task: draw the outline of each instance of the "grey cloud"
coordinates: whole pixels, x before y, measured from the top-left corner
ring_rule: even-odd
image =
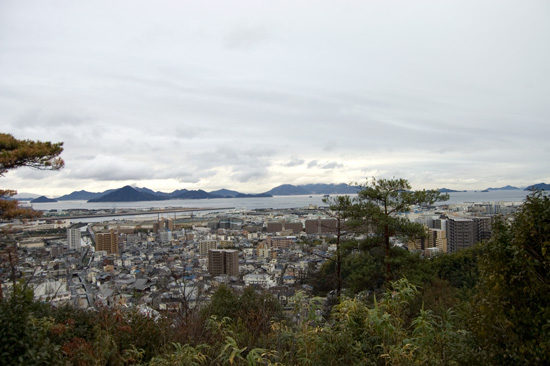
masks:
[[[320,162],[317,160],[313,160],[308,163],[308,169],[314,168],[318,168],[326,170],[345,167],[344,166],[344,165],[340,163],[334,161],[330,162]]]
[[[241,149],[230,147],[219,147],[214,151],[191,155],[188,160],[197,165],[210,167],[223,166],[248,166],[252,165],[265,166],[269,166],[271,163],[269,159],[275,153],[272,150],[263,148],[262,146],[257,146],[255,147],[241,148]]]
[[[22,167],[24,168],[19,168],[9,173],[21,179],[26,180],[37,180],[50,179],[54,178],[60,174],[59,172],[45,171],[28,168]]]
[[[70,109],[66,110],[52,111],[34,108],[33,110],[25,112],[25,113],[18,117],[16,123],[28,127],[54,127],[54,128],[70,126],[84,126],[89,125],[93,122],[93,118],[85,113],[72,111]]]
[[[5,8],[0,26],[1,71],[0,92],[0,120],[5,131],[19,138],[65,142],[66,169],[58,174],[19,170],[9,182],[14,187],[30,185],[34,179],[49,178],[48,188],[62,185],[61,180],[78,179],[77,184],[109,184],[106,179],[164,179],[196,184],[223,184],[242,191],[275,180],[288,184],[295,180],[361,179],[364,175],[404,176],[426,184],[477,184],[482,181],[525,180],[525,184],[544,177],[549,156],[550,110],[545,96],[550,95],[550,49],[546,46],[550,32],[543,5],[524,6],[513,3],[489,0],[485,7],[473,2],[428,2],[423,0],[394,9],[390,4],[365,2],[343,7],[332,1],[317,7],[296,4],[290,13],[283,2],[224,4],[214,7],[198,2],[165,2],[154,8],[159,16],[151,17],[148,2],[123,0],[117,4],[80,2],[54,9],[44,3],[16,2]],[[305,172],[284,167],[309,167]],[[102,28],[89,32],[100,20]],[[426,5],[438,11],[422,12]],[[454,174],[465,180],[452,180]]]
[[[318,165],[318,161],[317,160],[313,160],[311,161],[307,164],[307,168],[309,169],[317,166]]]
[[[342,168],[344,165],[340,163],[334,162],[326,162],[328,163],[321,164],[320,163],[319,168],[324,169],[329,169]]]
[[[185,183],[197,183],[211,179],[217,175],[221,175],[226,179],[233,180],[240,183],[252,181],[264,177],[268,176],[271,163],[270,158],[273,154],[273,151],[259,147],[242,149],[230,147],[218,147],[214,151],[210,151],[201,153],[196,152],[180,157],[174,165],[170,165],[163,169],[156,172],[156,177],[161,179],[172,178]]]
[[[181,123],[183,124],[178,124],[174,131],[174,137],[180,139],[194,139],[202,135],[204,135],[206,129],[202,128],[198,128],[197,126],[192,126],[188,125]]]
[[[248,49],[253,48],[269,40],[270,36],[268,31],[264,25],[238,25],[233,27],[225,37],[224,40],[224,45],[230,49]]]
[[[201,181],[202,177],[200,177],[192,175],[181,175],[176,179],[181,183],[197,183]]]
[[[291,167],[298,166],[304,164],[305,161],[303,159],[293,158],[291,158],[293,159],[284,164],[283,165],[287,167]]]
[[[183,166],[176,167],[172,166],[161,170],[155,173],[155,179],[174,179],[181,183],[189,183],[193,184],[201,182],[203,180],[213,176],[216,174],[216,171],[211,169],[197,168],[188,164],[184,164]]]
[[[268,176],[268,172],[266,168],[265,168],[259,167],[261,168],[257,168],[243,169],[233,174],[232,177],[233,178],[239,182],[243,183],[245,182],[254,181]]]
[[[80,161],[76,167],[70,167],[70,174],[71,178],[80,179],[92,179],[102,181],[142,180],[154,178],[155,175],[153,170],[146,164],[139,162],[104,156],[99,156],[91,161]]]
[[[338,142],[336,141],[330,141],[323,147],[323,151],[327,152],[331,152],[335,150],[338,146]]]

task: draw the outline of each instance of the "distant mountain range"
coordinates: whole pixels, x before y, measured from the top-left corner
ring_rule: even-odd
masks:
[[[126,186],[120,189],[112,191],[106,194],[102,194],[98,197],[90,198],[87,202],[121,202],[144,201],[154,201],[176,199],[205,199],[228,198],[264,197],[272,197],[272,195],[264,194],[244,194],[239,192],[226,190],[225,189],[211,192],[207,192],[203,190],[190,190],[184,189],[173,191],[172,193],[158,192],[153,191],[147,188],[135,188],[130,186]]]
[[[99,193],[90,192],[83,190],[79,191],[75,191],[71,193],[57,198],[58,201],[73,200],[88,200],[96,198],[98,198],[107,194],[115,191],[114,188],[113,190],[109,190]]]
[[[276,187],[264,193],[274,195],[313,195],[336,194],[355,194],[359,191],[360,187],[356,186],[352,186],[344,183],[340,184],[313,184],[299,185],[297,186],[288,184],[284,184]]]
[[[85,200],[89,202],[121,202],[144,201],[152,201],[176,199],[203,199],[265,197],[279,196],[300,195],[355,194],[359,191],[360,187],[343,183],[341,184],[316,184],[296,185],[284,184],[276,187],[264,193],[256,194],[247,194],[232,190],[224,189],[208,192],[201,190],[190,190],[184,189],[176,190],[170,193],[155,191],[145,187],[141,188],[137,187],[126,186],[119,189],[112,189],[101,192],[89,192],[84,190],[78,191],[56,198],[57,201],[76,200]],[[550,191],[550,184],[540,183],[529,186],[524,190],[538,189]],[[500,188],[488,188],[483,191],[502,190],[517,190],[522,188],[515,187],[508,185]],[[464,191],[442,188],[438,191],[445,193],[460,192]],[[44,202],[47,198],[42,196],[32,201],[33,203]]]
[[[202,190],[190,190],[184,189],[176,190],[170,193],[155,191],[145,188],[126,186],[119,189],[113,189],[102,192],[75,191],[69,194],[58,197],[57,201],[76,200],[86,200],[89,202],[121,202],[144,201],[153,201],[175,199],[202,199],[235,198],[271,197],[275,195],[304,195],[339,194],[354,194],[358,192],[359,187],[343,184],[321,184],[293,185],[287,184],[281,185],[263,193],[257,194],[248,194],[226,189],[222,189],[209,192]]]

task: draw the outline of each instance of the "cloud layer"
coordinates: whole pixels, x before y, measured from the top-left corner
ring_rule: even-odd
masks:
[[[1,186],[54,195],[82,189],[103,190],[133,183],[159,190],[228,188],[250,193],[266,191],[279,184],[332,183],[362,181],[368,176],[409,178],[415,188],[479,189],[507,184],[526,185],[549,180],[550,137],[550,23],[548,6],[545,2],[485,1],[468,2],[410,1],[381,2],[285,1],[269,3],[238,0],[229,2],[119,1],[78,2],[58,0],[46,3],[39,1],[5,1],[0,4],[0,109],[2,130],[18,138],[64,141],[66,168],[58,173],[15,170],[2,179]]]

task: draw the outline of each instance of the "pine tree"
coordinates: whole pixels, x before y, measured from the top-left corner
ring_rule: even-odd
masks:
[[[62,142],[56,143],[27,140],[19,140],[15,138],[10,134],[0,133],[0,177],[4,176],[8,171],[22,167],[28,167],[41,170],[59,170],[64,166],[64,162],[59,156],[63,150]],[[8,220],[16,218],[31,218],[39,216],[40,213],[29,209],[22,208],[17,200],[11,199],[17,192],[13,190],[0,189],[0,219]]]

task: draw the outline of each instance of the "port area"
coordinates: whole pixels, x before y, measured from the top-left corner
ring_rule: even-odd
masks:
[[[170,208],[133,209],[100,210],[84,210],[80,209],[76,210],[66,210],[61,213],[55,209],[55,212],[49,211],[44,212],[43,219],[53,218],[76,219],[110,217],[125,216],[133,216],[162,214],[186,212],[211,211],[222,211],[235,209],[233,207],[205,208],[173,207]]]

